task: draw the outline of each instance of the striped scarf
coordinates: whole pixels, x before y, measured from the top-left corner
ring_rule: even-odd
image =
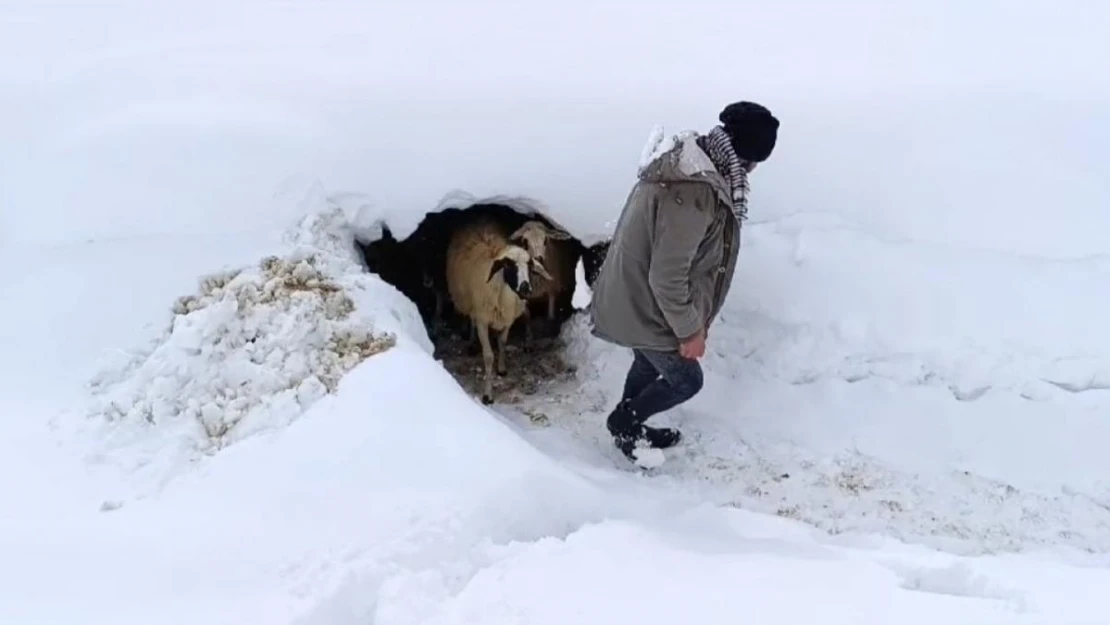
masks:
[[[747,198],[750,189],[747,176],[746,163],[736,155],[729,137],[721,126],[717,126],[704,136],[704,143],[703,147],[718,170],[729,183],[732,190],[733,210],[737,219],[741,221],[746,220],[748,211]]]

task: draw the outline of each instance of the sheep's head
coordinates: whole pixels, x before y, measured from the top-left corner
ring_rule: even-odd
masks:
[[[494,260],[490,268],[487,282],[493,279],[499,272],[504,283],[520,297],[525,298],[532,293],[531,279],[532,271],[550,281],[551,277],[540,260],[531,257],[525,248],[515,245],[507,245]]]
[[[570,234],[557,230],[551,229],[538,220],[531,220],[519,227],[510,237],[513,243],[526,249],[533,258],[543,260],[545,256],[547,239],[562,240],[567,240],[571,238]]]
[[[396,255],[401,246],[388,227],[382,226],[382,237],[368,243],[358,242],[358,246],[361,250],[367,267],[371,272],[379,273],[385,268],[390,268],[390,258]]]

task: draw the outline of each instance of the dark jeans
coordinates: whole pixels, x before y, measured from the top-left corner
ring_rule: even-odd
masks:
[[[674,407],[690,399],[700,391],[704,382],[702,369],[698,361],[684,358],[676,351],[668,352],[649,350],[633,349],[634,360],[627,375],[622,396],[622,402],[627,401],[638,422],[642,423],[652,416]]]

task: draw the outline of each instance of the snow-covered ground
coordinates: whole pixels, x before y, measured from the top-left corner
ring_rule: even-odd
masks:
[[[673,622],[1105,624],[1110,605],[1110,410],[1110,260],[1105,108],[1110,95],[1100,68],[1110,12],[1091,4],[943,7],[931,3],[720,7],[682,3],[640,10],[606,4],[357,6],[343,3],[201,4],[153,7],[132,4],[0,7],[0,565],[0,623],[286,623],[299,625]],[[563,327],[575,377],[519,404],[481,406],[436,362],[413,303],[360,266],[349,240],[384,218],[401,237],[446,196],[534,197],[576,235],[598,237],[615,217],[651,128],[705,128],[725,101],[763,100],[784,120],[777,155],[753,174],[752,208],[732,297],[709,339],[704,393],[663,418],[684,428],[689,441],[651,473],[631,469],[604,437],[604,426],[630,355],[591,339],[582,316]],[[746,59],[735,71],[721,71],[721,58]]]

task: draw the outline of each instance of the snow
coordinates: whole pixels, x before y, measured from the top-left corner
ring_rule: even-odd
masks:
[[[575,271],[575,289],[572,298],[572,306],[577,310],[586,310],[590,303],[592,297],[592,293],[586,279],[586,273],[584,263],[580,258],[576,264]]]
[[[650,469],[658,469],[665,463],[666,457],[663,451],[658,449],[642,448],[637,448],[632,451],[635,460],[635,464],[641,468]]]
[[[5,7],[0,24],[0,346],[0,623],[287,623],[291,625],[734,622],[1080,624],[1106,622],[1110,576],[1110,348],[1105,154],[1110,90],[1101,67],[1110,12],[1092,3],[1012,6],[1003,14],[980,6],[783,3],[722,12],[717,2],[628,7],[576,2],[522,6],[430,5],[123,3],[93,8],[78,3]],[[724,103],[741,98],[764,102],[784,121],[777,154],[753,173],[751,207],[732,295],[708,339],[703,393],[658,421],[682,428],[686,442],[644,470],[631,466],[609,442],[603,426],[631,357],[588,334],[585,285],[574,294],[579,313],[562,330],[576,375],[519,404],[482,406],[437,362],[414,305],[360,264],[351,242],[412,232],[428,210],[497,201],[548,215],[587,244],[607,238],[637,170],[662,128],[707,128]]]
[[[415,306],[379,280],[372,279],[361,266],[340,208],[312,215],[295,232],[308,240],[283,257],[267,256],[257,266],[219,272],[201,277],[199,292],[179,298],[173,305],[172,319],[160,337],[122,363],[108,363],[91,379],[91,398],[83,418],[94,423],[122,421],[156,430],[174,430],[179,443],[172,445],[186,452],[215,450],[261,431],[286,426],[329,392],[334,392],[340,379],[363,360],[394,347],[398,332],[420,339],[419,346],[431,354],[432,347],[416,318]],[[167,442],[161,439],[139,463],[147,466],[156,457],[172,466],[180,461],[166,453]],[[379,311],[386,302],[392,310],[405,311],[404,323],[382,314],[382,327],[368,311]]]
[[[675,136],[666,136],[664,129],[661,125],[656,125],[652,129],[642,151],[638,166],[638,171],[643,172],[646,168],[663,154],[674,148],[675,144]]]

